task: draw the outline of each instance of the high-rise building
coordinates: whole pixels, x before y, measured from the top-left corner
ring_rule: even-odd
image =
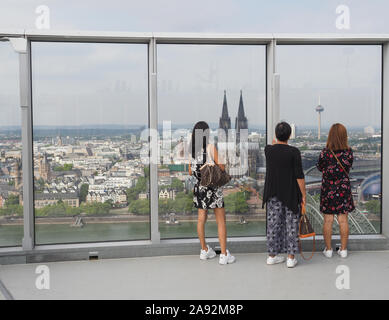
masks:
[[[296,131],[297,129],[295,124],[293,123],[289,126],[291,126],[291,134],[290,139],[295,139],[296,137]]]
[[[374,127],[370,126],[368,126],[364,128],[364,133],[369,136],[375,135],[374,134],[375,132]]]
[[[57,144],[58,146],[62,146],[63,144],[62,138],[63,137],[59,136],[57,138]]]
[[[318,114],[318,140],[320,140],[321,136],[321,112],[325,111],[324,110],[324,108],[321,104],[320,99],[320,95],[319,98],[319,103],[317,107],[315,109]]]

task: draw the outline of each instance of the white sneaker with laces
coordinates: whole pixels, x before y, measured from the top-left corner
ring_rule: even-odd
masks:
[[[200,253],[200,259],[203,260],[211,259],[215,257],[216,257],[216,253],[208,244],[207,247],[208,250],[204,250],[202,249]]]
[[[219,260],[219,264],[224,265],[234,263],[236,259],[235,259],[234,255],[233,257],[227,249],[226,251],[226,255],[222,254],[220,254]]]
[[[348,253],[347,249],[343,250],[339,249],[337,252],[340,257],[343,258],[347,258],[348,254]]]
[[[296,258],[292,259],[291,258],[287,258],[287,267],[290,268],[294,268],[297,264],[297,260]]]
[[[332,258],[333,254],[333,249],[328,250],[325,248],[323,252],[324,256],[327,258]]]
[[[270,255],[267,259],[267,263],[268,265],[272,265],[282,263],[285,261],[285,257],[276,255],[277,256],[271,257]]]

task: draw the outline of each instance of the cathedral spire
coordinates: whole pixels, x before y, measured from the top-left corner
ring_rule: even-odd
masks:
[[[238,120],[247,120],[245,116],[244,107],[243,101],[242,90],[240,90],[240,98],[238,112]]]
[[[240,98],[238,112],[237,116],[235,120],[236,140],[237,143],[241,142],[240,141],[240,134],[242,129],[248,129],[248,121],[246,116],[245,116],[243,100],[242,91],[241,89],[240,94]]]
[[[222,110],[222,115],[219,120],[219,128],[225,130],[226,134],[228,134],[228,130],[231,129],[231,120],[228,113],[228,107],[226,94],[226,90],[224,90],[224,94]]]
[[[222,109],[222,119],[227,119],[229,118],[228,111],[227,103],[226,90],[224,90],[223,106]]]

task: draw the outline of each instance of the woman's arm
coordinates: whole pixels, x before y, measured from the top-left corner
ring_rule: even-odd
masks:
[[[298,184],[301,192],[302,194],[302,204],[305,205],[306,203],[306,189],[305,180],[304,178],[302,179],[297,179]]]
[[[350,166],[352,167],[354,160],[353,152],[351,148],[350,151],[350,158],[349,163],[350,161]]]
[[[322,152],[321,152],[316,166],[319,171],[323,171],[325,165],[324,150],[323,148]]]
[[[225,165],[220,163],[219,162],[219,157],[218,152],[215,146],[212,146],[212,153],[213,159],[215,163],[216,164],[223,170],[225,170]]]
[[[301,152],[297,149],[295,161],[295,169],[294,167],[295,172],[295,176],[301,192],[302,196],[302,205],[305,205],[306,201],[306,190],[305,177],[302,166]]]
[[[189,170],[188,169],[189,172],[190,177],[192,174],[191,165],[190,162],[188,168]]]
[[[353,152],[351,148],[350,148],[347,159],[348,161],[349,171],[351,171],[351,166],[352,168],[354,158],[353,156]]]

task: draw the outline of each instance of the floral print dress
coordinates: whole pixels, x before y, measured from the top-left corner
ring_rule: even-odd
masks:
[[[193,192],[193,202],[195,207],[199,209],[205,209],[203,210],[218,208],[224,208],[223,192],[222,188],[206,187],[200,185],[201,176],[200,169],[204,162],[203,156],[201,155],[194,159],[192,157],[191,169],[192,167],[192,174],[196,179],[196,181]]]
[[[353,200],[350,182],[348,175],[353,163],[353,153],[351,149],[334,151],[337,157],[347,172],[346,174],[329,149],[324,148],[321,153],[317,165],[318,170],[322,172],[322,181],[320,201],[320,209],[323,214],[340,214],[352,212],[355,208]]]

